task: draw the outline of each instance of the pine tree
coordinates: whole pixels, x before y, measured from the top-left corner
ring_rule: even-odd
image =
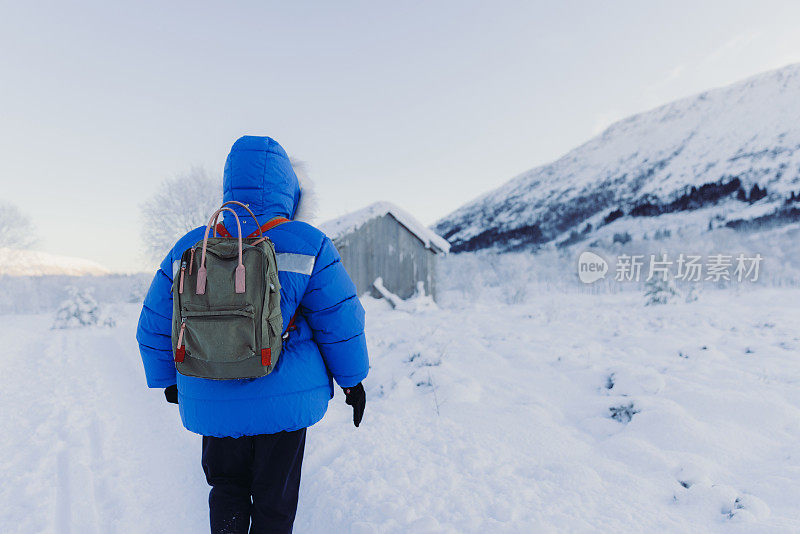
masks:
[[[749,200],[752,203],[757,201],[765,197],[767,193],[766,188],[762,189],[757,185],[759,184],[754,184],[750,191]]]
[[[749,199],[747,199],[747,195],[744,189],[740,187],[738,188],[736,196],[737,200],[742,201],[740,202],[745,202]]]
[[[658,275],[645,282],[645,291],[644,295],[646,300],[645,306],[665,304],[668,303],[679,295],[673,280],[669,277],[665,279],[659,276]]]
[[[93,297],[90,290],[82,290],[73,286],[68,288],[69,298],[62,303],[57,312],[52,329],[62,329],[86,326],[97,325],[100,317],[100,312],[98,304]]]

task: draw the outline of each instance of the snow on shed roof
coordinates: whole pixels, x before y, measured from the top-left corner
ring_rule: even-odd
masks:
[[[426,247],[437,252],[449,252],[450,246],[449,242],[425,226],[406,211],[389,202],[381,201],[368,206],[364,208],[321,224],[320,228],[330,239],[335,239],[356,230],[371,220],[389,214],[393,216],[402,225],[423,242]]]

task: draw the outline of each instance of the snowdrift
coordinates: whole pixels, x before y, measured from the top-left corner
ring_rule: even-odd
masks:
[[[736,532],[798,531],[800,521],[795,489],[800,485],[800,457],[794,452],[800,439],[800,362],[797,357],[798,290],[762,290],[739,294],[734,291],[706,291],[697,303],[644,307],[641,294],[542,294],[527,304],[506,304],[490,298],[452,292],[445,307],[425,306],[406,311],[391,310],[386,302],[365,299],[371,368],[366,384],[368,399],[364,422],[356,429],[339,390],[324,421],[309,429],[296,531],[303,532],[730,532],[734,522],[744,524]],[[52,314],[7,316],[0,324],[4,369],[0,377],[5,409],[0,412],[0,451],[5,479],[0,488],[0,529],[9,533],[54,532],[194,533],[207,531],[207,488],[200,464],[200,437],[182,430],[176,407],[165,402],[161,390],[147,390],[134,339],[138,304],[121,307],[116,326],[49,331]]]

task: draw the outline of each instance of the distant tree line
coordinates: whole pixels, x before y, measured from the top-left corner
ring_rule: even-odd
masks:
[[[723,178],[715,182],[687,188],[683,194],[671,201],[664,202],[654,195],[645,195],[641,198],[628,210],[627,215],[634,217],[652,217],[674,212],[695,210],[717,203],[723,199],[734,195],[737,200],[744,202],[753,203],[767,197],[767,189],[754,182],[748,193],[737,176],[727,179]],[[618,207],[607,214],[603,219],[604,226],[626,215],[622,207]],[[800,201],[800,191],[796,194],[792,191],[792,196],[787,199],[787,203]]]
[[[736,197],[738,201],[753,203],[767,196],[767,192],[766,188],[760,188],[756,182],[752,187],[748,196],[744,189],[740,187],[737,191]]]
[[[569,230],[569,235],[556,245],[566,246],[579,242],[588,237],[594,228],[591,223],[586,223],[579,229],[581,223],[599,213],[608,203],[613,193],[609,191],[578,198],[568,204],[555,207],[551,215],[536,222],[513,228],[489,228],[465,240],[453,239],[453,252],[469,251],[498,246],[509,249],[514,249],[532,245],[538,246]],[[767,197],[767,188],[755,183],[747,190],[738,176],[724,176],[717,181],[685,188],[682,193],[671,201],[664,201],[649,193],[641,197],[629,208],[617,207],[603,216],[598,226],[605,226],[625,216],[638,217],[653,217],[669,213],[694,210],[716,204],[725,199],[734,198],[740,202],[755,203]],[[754,219],[756,225],[789,220],[800,220],[799,211],[781,210],[773,214]],[[464,230],[461,224],[454,224],[442,236],[448,240]],[[786,205],[800,202],[800,192],[792,191],[785,201]],[[630,235],[616,234],[613,242],[624,243],[630,240]],[[749,225],[742,221],[731,221],[728,226],[738,228]]]

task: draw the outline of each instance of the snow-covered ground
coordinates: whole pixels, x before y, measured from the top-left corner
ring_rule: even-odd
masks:
[[[442,307],[420,307],[413,312],[390,310],[385,302],[366,299],[372,370],[366,382],[368,402],[363,425],[356,429],[339,390],[324,421],[309,429],[296,533],[354,532],[800,532],[800,347],[798,289],[762,289],[739,293],[730,289],[704,292],[696,303],[643,307],[641,293],[528,295],[527,303],[512,305],[485,299],[471,304],[468,293],[451,292]],[[134,337],[138,306],[126,303],[117,310],[117,327],[50,330],[53,314],[4,316],[0,324],[0,388],[3,408],[0,412],[0,531],[12,533],[194,533],[207,531],[207,488],[200,465],[200,437],[181,429],[176,407],[165,402],[161,390],[147,390]]]

